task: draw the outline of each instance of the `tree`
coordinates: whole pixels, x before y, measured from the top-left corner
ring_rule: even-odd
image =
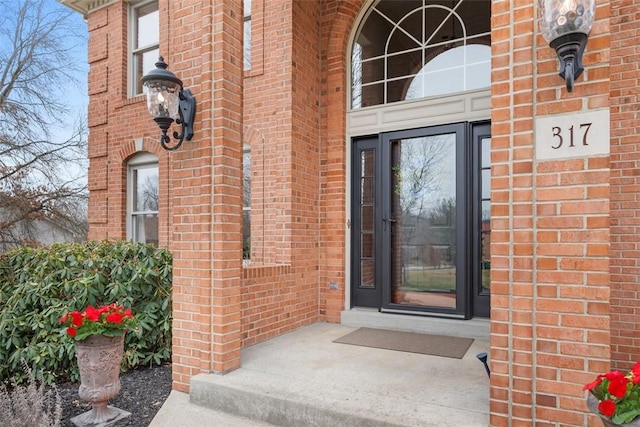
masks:
[[[85,119],[72,117],[68,100],[80,92],[78,74],[80,65],[73,57],[74,47],[87,42],[77,25],[73,25],[73,12],[52,0],[0,0],[0,127],[0,251],[15,245],[36,242],[43,222],[86,236],[86,202],[87,196],[86,173],[86,155],[87,125]]]

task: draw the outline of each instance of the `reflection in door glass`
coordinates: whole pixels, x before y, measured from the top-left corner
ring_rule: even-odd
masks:
[[[489,294],[490,286],[490,191],[491,162],[490,161],[490,147],[491,139],[487,137],[481,139],[481,156],[482,160],[481,169],[481,228],[480,232],[481,238],[481,272],[482,276],[480,293],[485,295]]]
[[[362,150],[360,156],[361,167],[360,184],[361,199],[360,200],[360,240],[361,244],[360,253],[360,282],[359,286],[363,288],[375,288],[374,273],[375,269],[374,258],[374,234],[375,230],[374,226],[375,184],[375,150]]]
[[[456,308],[456,134],[452,133],[392,141],[392,185],[391,206],[393,219],[391,237],[391,277],[392,283],[391,302],[395,304],[450,308]]]

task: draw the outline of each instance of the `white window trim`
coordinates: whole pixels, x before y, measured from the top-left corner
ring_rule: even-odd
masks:
[[[149,4],[154,3],[159,3],[159,0],[145,0],[139,1],[131,0],[127,0],[127,3],[129,3],[127,15],[127,44],[128,50],[127,59],[127,91],[128,97],[135,97],[143,94],[142,89],[139,93],[135,93],[136,85],[135,79],[137,68],[136,70],[137,65],[134,59],[135,55],[140,54],[153,49],[159,49],[159,33],[158,36],[158,43],[141,47],[134,48],[134,38],[137,34],[137,27],[136,10]]]
[[[133,223],[133,216],[134,212],[133,205],[133,196],[135,189],[133,185],[133,171],[138,169],[153,168],[159,168],[158,158],[153,154],[146,152],[141,152],[133,156],[127,163],[126,190],[126,236],[127,240],[134,240]],[[159,210],[157,211],[149,211],[135,212],[136,214],[153,213],[159,216]]]

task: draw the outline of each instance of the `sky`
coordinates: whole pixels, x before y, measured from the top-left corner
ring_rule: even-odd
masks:
[[[71,9],[55,0],[44,0],[46,7],[54,10],[71,11],[69,24],[83,37],[79,39],[74,38],[67,41],[71,47],[72,57],[74,62],[73,67],[79,71],[74,72],[78,81],[76,85],[71,82],[67,82],[63,89],[68,97],[69,107],[71,111],[70,117],[64,119],[56,133],[60,138],[64,138],[69,134],[69,130],[73,125],[73,121],[79,114],[86,115],[88,107],[88,72],[89,70],[87,48],[88,48],[88,28],[82,14]]]

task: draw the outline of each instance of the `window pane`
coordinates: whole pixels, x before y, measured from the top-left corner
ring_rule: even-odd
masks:
[[[244,38],[243,42],[244,68],[245,70],[249,70],[251,67],[251,19],[244,21]]]
[[[135,44],[136,49],[148,46],[157,45],[159,42],[159,14],[157,1],[155,2],[136,9],[137,21],[137,36]]]
[[[143,93],[141,81],[142,76],[155,68],[155,64],[159,55],[159,16],[158,1],[148,2],[140,6],[133,6],[130,10],[128,33],[128,37],[131,48],[128,65],[129,73],[128,92],[129,96],[136,96]]]
[[[251,172],[251,152],[248,145],[245,145],[243,155],[243,259],[249,260],[251,253]]]
[[[365,107],[382,104],[384,101],[384,83],[377,83],[371,85],[361,86],[361,92],[359,102],[359,107]],[[357,105],[355,98],[354,99],[353,105],[355,109]]]
[[[370,259],[362,259],[361,262],[361,269],[360,267],[361,275],[361,282],[358,287],[367,288],[375,288],[374,273],[374,261]]]
[[[243,210],[243,259],[250,259],[251,235],[250,231],[251,229],[251,210]]]
[[[251,4],[251,0],[244,0],[243,5],[244,27],[243,51],[244,61],[243,66],[244,70],[249,70],[251,67]]]
[[[481,177],[481,181],[482,193],[481,195],[482,199],[488,200],[490,197],[490,188],[491,170],[489,169],[484,169],[480,172],[482,173]]]
[[[491,164],[491,160],[490,156],[491,152],[491,138],[482,138],[481,142],[482,162],[481,166],[484,168],[488,168]]]
[[[243,207],[251,207],[251,155],[250,151],[245,151],[243,154]]]
[[[158,245],[158,214],[145,214],[143,215],[133,215],[132,219],[133,221],[133,240],[139,242],[148,243]]]
[[[133,170],[134,190],[134,201],[133,205],[136,212],[158,211],[158,167],[152,167],[150,168],[141,168]]]
[[[457,242],[456,210],[457,200],[456,165],[456,133],[450,133],[392,141],[392,181],[391,216],[395,221],[391,227],[391,303],[398,304],[449,308],[456,309],[456,294],[457,272],[456,264]]]
[[[128,161],[127,184],[127,219],[128,238],[140,242],[158,244],[158,235],[159,223],[158,219],[159,203],[159,170],[156,156],[146,152],[138,154]]]
[[[158,48],[139,53],[133,55],[133,67],[135,79],[134,84],[134,95],[140,94],[143,92],[143,88],[141,80],[143,76],[153,69],[154,69],[159,56],[159,50]]]

